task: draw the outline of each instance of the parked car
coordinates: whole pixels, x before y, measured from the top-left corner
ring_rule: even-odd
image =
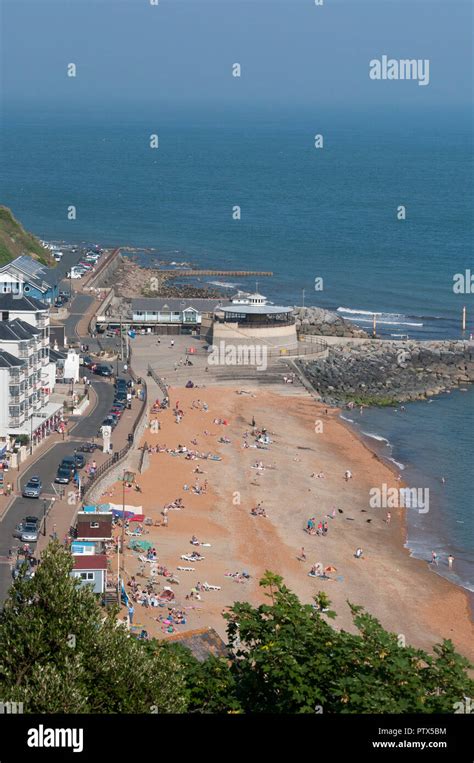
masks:
[[[124,406],[121,404],[113,404],[111,408],[110,413],[116,415],[119,419],[122,414],[124,410]]]
[[[84,443],[80,446],[79,450],[86,453],[91,453],[95,451],[96,449],[100,449],[100,447],[98,444],[90,442],[85,442],[87,443]]]
[[[113,371],[111,367],[107,365],[101,364],[100,364],[95,367],[94,372],[96,374],[100,376],[107,377],[111,377],[113,373]]]
[[[72,475],[78,469],[82,469],[85,465],[85,456],[81,453],[76,453],[75,455],[67,456],[63,458],[59,467],[70,468]]]
[[[90,262],[84,261],[80,261],[79,266],[87,271],[89,271],[93,270],[93,266]]]
[[[33,498],[39,498],[41,494],[42,490],[42,482],[38,476],[32,476],[24,487],[22,493],[22,497]]]
[[[55,483],[64,484],[69,484],[72,478],[71,469],[60,466],[59,465],[55,479]]]
[[[66,275],[67,278],[72,279],[78,279],[82,278],[83,274],[83,272],[78,272],[77,270],[75,271],[69,271]]]
[[[102,436],[102,432],[101,430],[102,426],[110,426],[113,430],[115,427],[117,422],[114,417],[110,416],[105,417],[98,431],[97,436],[101,437]]]
[[[97,364],[97,363],[90,355],[86,355],[81,358],[81,365],[84,367],[92,370]]]
[[[28,543],[36,542],[38,538],[39,528],[39,518],[34,516],[28,516],[18,525],[14,534],[17,537],[23,542]]]

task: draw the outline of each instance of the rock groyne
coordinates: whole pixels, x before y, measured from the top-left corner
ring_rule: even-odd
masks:
[[[368,340],[364,342],[347,342],[330,346],[327,358],[310,361],[297,361],[301,370],[325,403],[337,405],[351,401],[361,404],[390,405],[399,402],[426,398],[474,381],[474,343],[461,341],[392,341]]]

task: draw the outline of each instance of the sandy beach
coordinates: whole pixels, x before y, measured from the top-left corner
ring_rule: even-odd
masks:
[[[148,526],[142,539],[150,541],[157,550],[158,563],[175,572],[180,584],[169,584],[164,576],[157,576],[156,592],[168,584],[175,593],[174,606],[186,612],[186,624],[175,625],[175,633],[211,625],[225,637],[223,610],[237,600],[264,601],[258,581],[266,569],[282,575],[287,585],[309,604],[317,591],[326,591],[337,614],[335,626],[346,629],[353,628],[347,601],[363,606],[389,630],[404,636],[407,643],[429,650],[444,638],[450,638],[460,652],[473,659],[473,631],[467,595],[462,590],[431,571],[429,563],[411,558],[403,546],[405,538],[404,512],[408,509],[391,509],[391,523],[386,522],[386,509],[369,507],[369,489],[375,486],[401,487],[396,475],[339,420],[337,411],[314,402],[309,396],[255,389],[227,388],[184,389],[170,388],[170,408],[151,416],[143,441],[151,448],[176,449],[179,445],[189,450],[217,454],[222,460],[192,459],[166,452],[150,452],[148,469],[136,477],[142,493],[127,488],[125,503],[143,507],[143,513],[157,523],[163,522],[162,508],[180,497],[185,508],[167,511],[167,526]],[[136,602],[134,621],[147,629],[150,635],[166,638],[166,608],[145,607]],[[304,531],[309,517],[328,522],[327,535],[310,535]],[[271,441],[266,449],[256,447],[251,424],[254,416],[257,429],[265,428]],[[127,548],[125,560],[126,581],[139,570],[138,555]],[[122,502],[122,483],[117,482],[100,500]],[[307,576],[312,564],[335,568],[325,579]],[[218,586],[219,590],[199,591],[199,599],[187,597],[198,582]],[[197,550],[204,558],[193,563],[180,558]],[[268,516],[252,516],[251,509],[260,503]],[[232,578],[225,573],[247,572],[250,578]],[[176,403],[184,415],[178,424],[173,411]],[[193,534],[204,546],[190,545]],[[363,558],[354,557],[357,547],[363,548]],[[136,581],[142,588],[147,580],[137,576]],[[189,571],[177,571],[178,566],[194,568]],[[352,479],[345,480],[346,469],[352,473]],[[299,559],[303,546],[307,560]]]

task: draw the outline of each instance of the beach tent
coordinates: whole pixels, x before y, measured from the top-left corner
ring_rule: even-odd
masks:
[[[153,544],[146,540],[142,540],[132,539],[128,545],[131,550],[141,550],[146,551],[153,548]]]

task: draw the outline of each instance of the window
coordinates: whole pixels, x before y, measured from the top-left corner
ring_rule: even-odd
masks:
[[[80,578],[85,581],[93,581],[94,579],[94,573],[92,572],[81,572],[80,574]]]
[[[91,521],[90,524],[90,528],[93,529],[98,529],[100,527],[99,522],[93,521]]]
[[[2,321],[8,321],[9,319],[9,311],[2,311]]]

